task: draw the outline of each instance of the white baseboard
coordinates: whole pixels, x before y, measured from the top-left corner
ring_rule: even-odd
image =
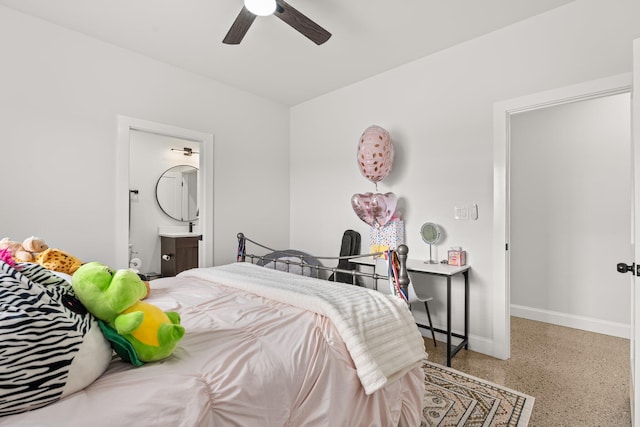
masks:
[[[531,320],[539,321],[572,328],[623,338],[629,339],[630,333],[630,325],[622,323],[614,322],[593,318],[581,316],[541,309],[512,304],[510,307],[512,316],[520,317]]]
[[[630,335],[630,325],[621,323],[551,311],[512,304],[510,307],[512,316],[524,318],[587,331],[628,339]],[[469,335],[469,349],[473,351],[491,356],[496,357],[493,353],[493,340],[484,337]],[[441,333],[435,332],[437,343],[446,343],[446,335]],[[425,339],[431,339],[431,331],[428,329],[418,328]],[[460,342],[458,338],[452,337],[453,344]],[[433,325],[436,327],[442,328],[442,325]]]

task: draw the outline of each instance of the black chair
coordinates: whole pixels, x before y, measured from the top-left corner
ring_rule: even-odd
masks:
[[[343,235],[340,251],[340,257],[359,255],[360,253],[361,238],[360,233],[352,230],[346,230]],[[346,273],[337,272],[332,274],[331,275],[328,280],[361,286],[360,282],[356,276]],[[350,263],[348,259],[340,259],[338,262],[337,268],[343,270],[354,270],[357,268],[355,264]]]

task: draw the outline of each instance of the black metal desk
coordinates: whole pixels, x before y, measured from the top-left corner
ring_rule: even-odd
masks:
[[[468,349],[468,328],[469,306],[469,281],[468,274],[470,269],[470,265],[460,266],[453,266],[446,264],[429,264],[419,260],[407,259],[407,271],[411,273],[423,274],[442,277],[446,278],[447,288],[446,310],[447,312],[447,323],[446,330],[433,327],[435,331],[446,334],[447,338],[447,366],[451,367],[451,358],[463,348]],[[451,277],[462,273],[464,280],[464,334],[459,334],[451,331]],[[353,264],[375,267],[377,260],[369,258],[357,258],[350,260]],[[461,342],[454,346],[451,344],[452,337],[460,338]],[[418,327],[430,329],[428,326],[417,323]]]

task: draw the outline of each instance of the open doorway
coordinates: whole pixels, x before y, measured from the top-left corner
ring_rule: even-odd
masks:
[[[517,114],[549,107],[624,93],[631,93],[631,73],[607,78],[515,99],[494,104],[494,241],[493,245],[494,263],[494,285],[493,347],[492,356],[508,360],[510,353],[511,277],[510,193],[511,165],[511,119]]]
[[[129,216],[129,236],[130,266],[151,278],[160,276],[162,270],[161,233],[185,231],[190,230],[199,235],[200,228],[198,183],[200,164],[200,142],[137,130],[130,130],[130,169],[129,173],[130,193]]]
[[[116,243],[116,268],[129,268],[129,237],[130,221],[129,217],[130,197],[130,167],[131,163],[130,154],[132,132],[140,132],[147,135],[157,135],[189,141],[198,146],[199,151],[198,191],[198,225],[202,240],[199,245],[199,267],[213,266],[213,135],[188,129],[124,116],[118,116],[118,137],[116,155],[116,228],[114,232]],[[163,141],[167,138],[158,138],[157,141]]]
[[[509,197],[511,314],[518,317],[625,338],[629,337],[630,314],[628,277],[618,274],[614,266],[621,260],[631,259],[629,242],[631,231],[631,179],[630,156],[631,152],[630,93],[621,93],[541,108],[512,115],[510,121],[510,192]]]

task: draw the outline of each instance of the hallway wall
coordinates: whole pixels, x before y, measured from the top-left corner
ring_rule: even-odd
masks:
[[[545,108],[512,115],[511,120],[511,172],[510,176],[511,218],[510,260],[512,315],[621,336],[628,337],[630,317],[628,276],[616,273],[616,263],[631,259],[630,244],[631,222],[630,177],[630,93]]]

